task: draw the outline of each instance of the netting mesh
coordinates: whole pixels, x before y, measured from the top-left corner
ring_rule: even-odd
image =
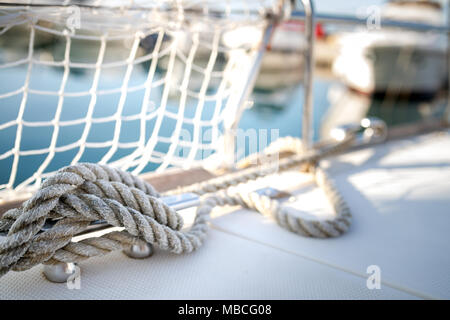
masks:
[[[238,99],[251,66],[266,22],[261,9],[268,7],[267,1],[224,2],[220,3],[204,1],[102,1],[82,2],[66,1],[67,6],[38,5],[34,6],[0,4],[0,184],[1,198],[38,187],[43,177],[63,166],[83,161],[111,164],[138,174],[150,170],[163,170],[170,166],[189,167],[219,150],[226,117],[236,117]],[[252,28],[251,37],[235,39],[240,28]],[[43,1],[27,1],[37,4]]]

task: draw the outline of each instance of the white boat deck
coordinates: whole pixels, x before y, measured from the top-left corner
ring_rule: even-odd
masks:
[[[212,228],[203,247],[192,254],[180,256],[157,250],[151,258],[143,260],[132,260],[119,253],[82,262],[81,289],[69,290],[65,284],[53,284],[44,279],[40,266],[21,273],[11,272],[0,280],[0,299],[7,299],[246,299],[381,299],[450,298],[450,160],[450,131],[442,133],[434,133],[352,152],[323,163],[348,201],[354,217],[351,229],[343,237],[332,239],[308,239],[289,232],[255,212],[232,208],[216,212],[211,222]],[[299,206],[304,214],[326,215],[332,212],[320,190],[316,190],[307,176],[291,170],[276,178],[270,177],[257,183],[290,189],[298,198],[291,206]],[[381,289],[367,289],[366,282],[368,275],[365,271],[370,264],[381,268]],[[192,219],[192,210],[186,210],[186,220]]]

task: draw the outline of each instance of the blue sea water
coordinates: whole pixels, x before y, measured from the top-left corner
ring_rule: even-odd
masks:
[[[239,126],[244,130],[257,129],[277,130],[277,136],[301,136],[301,111],[303,100],[303,86],[298,86],[288,94],[286,105],[279,106],[255,103],[252,108],[245,110]],[[55,117],[59,99],[57,95],[47,95],[28,93],[23,120],[29,124],[50,121]],[[55,127],[50,123],[44,126],[23,126],[19,150],[24,151],[49,148]],[[57,68],[34,65],[28,86],[34,90],[57,91],[61,84],[63,72]],[[89,94],[83,96],[65,97],[60,117],[60,122],[82,119],[86,116],[91,97]],[[27,71],[27,65],[0,70],[0,94],[16,90],[24,83]],[[92,118],[102,118],[114,115],[120,97],[120,93],[98,95]],[[48,152],[41,154],[22,156],[19,161],[17,184],[31,176],[46,157]],[[69,145],[81,138],[85,126],[84,122],[60,126],[55,147]],[[17,118],[23,93],[2,99],[0,106],[1,115],[0,126]],[[109,141],[113,137],[115,126],[114,120],[101,123],[93,123],[87,138],[90,143]],[[88,91],[92,81],[92,73],[70,73],[65,88],[65,92],[77,92]],[[139,118],[122,123],[119,141],[123,143],[138,141],[140,133]],[[328,83],[317,81],[315,91],[315,121],[317,125],[326,107],[326,94]],[[122,114],[126,116],[138,115],[143,97],[142,90],[128,94]],[[0,155],[13,148],[16,142],[17,124],[0,131]],[[62,152],[57,152],[46,171],[52,171],[69,163],[78,152],[78,147]],[[87,148],[80,161],[98,162],[110,148]],[[0,185],[8,182],[13,156],[0,160]],[[120,87],[122,79],[121,74],[111,75],[101,81],[101,86],[97,89],[104,90]],[[144,83],[146,74],[142,68],[141,72],[135,72],[129,86]],[[175,125],[164,121],[159,135],[170,136]],[[133,149],[119,148],[112,158],[114,160],[130,153]],[[213,106],[206,105],[202,117],[209,119],[213,110]],[[147,121],[146,140],[150,137],[154,122]],[[170,99],[168,109],[176,113],[177,107]],[[168,146],[157,145],[156,150],[167,153]],[[249,149],[240,151],[241,156],[248,153]],[[160,91],[154,90],[152,95],[161,95]],[[269,134],[267,144],[272,139]],[[192,132],[192,127],[186,128]],[[152,166],[146,168],[151,170]]]

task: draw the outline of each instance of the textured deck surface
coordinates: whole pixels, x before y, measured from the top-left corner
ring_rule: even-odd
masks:
[[[40,266],[21,273],[13,272],[0,279],[0,299],[36,298],[41,299],[63,298],[108,299],[122,298],[127,299],[181,299],[185,298],[260,299],[314,299],[318,298],[333,299],[384,299],[450,298],[450,172],[450,132],[428,134],[410,139],[390,142],[382,146],[356,151],[322,163],[328,170],[348,200],[354,216],[354,222],[349,232],[340,238],[326,240],[302,238],[283,229],[272,221],[254,212],[233,208],[215,212],[210,233],[205,245],[194,254],[179,256],[158,250],[150,260],[132,260],[117,252],[106,257],[92,259],[82,263],[81,289],[69,290],[66,285],[49,283],[42,276]],[[298,199],[290,205],[304,215],[328,215],[331,211],[320,190],[315,189],[307,175],[291,171],[277,177],[269,177],[251,185],[256,188],[266,184],[292,191]],[[369,265],[378,265],[381,271],[381,289],[369,290],[366,285],[367,275],[366,270]],[[193,209],[184,211],[187,223],[192,220]]]

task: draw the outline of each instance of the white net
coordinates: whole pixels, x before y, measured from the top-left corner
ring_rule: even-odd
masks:
[[[47,1],[27,1],[20,4],[0,3],[0,200],[37,187],[45,176],[63,166],[86,161],[114,165],[137,174],[151,170],[163,170],[170,166],[189,167],[219,150],[227,121],[236,117],[240,95],[251,68],[266,24],[265,9],[270,8],[272,1],[121,1],[65,1],[63,6]],[[239,30],[249,30],[253,32],[243,32],[246,36],[239,36]]]

